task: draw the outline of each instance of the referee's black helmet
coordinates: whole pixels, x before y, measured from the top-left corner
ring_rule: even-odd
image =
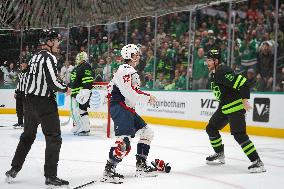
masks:
[[[40,35],[39,43],[43,45],[47,43],[48,40],[56,39],[60,36],[59,35],[56,31],[48,29],[44,29],[44,31],[43,29]]]

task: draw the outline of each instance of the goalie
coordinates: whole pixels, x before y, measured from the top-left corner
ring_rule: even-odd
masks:
[[[154,135],[153,131],[135,111],[135,106],[137,102],[141,102],[153,104],[156,102],[156,98],[149,94],[145,93],[140,90],[140,81],[139,76],[134,68],[138,65],[140,57],[140,52],[138,47],[133,44],[128,44],[122,48],[121,53],[125,63],[119,67],[113,78],[108,86],[108,94],[111,98],[110,103],[110,113],[114,123],[115,136],[117,137],[115,144],[110,149],[109,154],[109,158],[105,166],[102,182],[118,183],[122,183],[124,176],[120,174],[116,173],[115,169],[118,163],[121,162],[124,157],[127,156],[131,149],[131,139],[136,135],[134,134],[141,135],[137,145],[136,164],[136,176],[156,176],[150,173],[155,169],[147,164],[146,161],[150,148],[151,141],[153,140]]]
[[[75,64],[76,62],[76,66],[71,73],[71,84],[70,82],[71,90],[71,108],[72,118],[74,122],[74,126],[72,129],[72,131],[74,135],[83,136],[89,135],[90,131],[90,123],[88,114],[87,109],[89,107],[89,103],[91,94],[92,85],[94,80],[92,71],[91,67],[87,62],[87,53],[85,52],[80,52],[76,57]]]

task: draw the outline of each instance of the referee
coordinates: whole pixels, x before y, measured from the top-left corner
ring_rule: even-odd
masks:
[[[20,65],[20,70],[21,70],[18,74],[18,81],[14,96],[16,100],[16,110],[18,121],[17,123],[13,125],[15,129],[19,128],[23,128],[23,121],[24,111],[25,95],[25,91],[27,76],[27,71],[28,65],[27,67],[27,62],[24,60]]]
[[[34,55],[29,62],[29,69],[27,77],[26,96],[24,130],[22,134],[13,159],[11,164],[12,168],[6,172],[6,180],[9,184],[21,169],[28,153],[35,139],[38,125],[41,124],[42,130],[46,140],[44,175],[46,177],[45,184],[52,186],[58,186],[69,185],[69,182],[58,178],[57,175],[57,168],[59,159],[59,155],[62,142],[58,110],[55,98],[55,91],[65,92],[69,95],[71,90],[65,86],[62,81],[59,80],[57,74],[57,58],[51,53],[58,52],[59,41],[57,33],[51,30],[43,30],[40,39],[41,50]]]

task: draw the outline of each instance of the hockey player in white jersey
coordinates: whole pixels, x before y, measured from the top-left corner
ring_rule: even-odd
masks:
[[[137,145],[136,164],[136,176],[153,176],[154,169],[146,163],[147,158],[150,148],[151,141],[153,140],[154,134],[152,130],[145,122],[135,111],[135,106],[137,102],[154,104],[157,100],[153,95],[140,91],[140,80],[135,67],[139,64],[140,54],[139,48],[133,44],[128,44],[122,48],[121,53],[125,63],[119,67],[113,78],[108,86],[108,94],[110,98],[110,113],[114,123],[115,136],[117,137],[115,144],[110,148],[109,159],[106,164],[102,180],[102,182],[118,183],[122,183],[124,176],[115,172],[116,165],[131,151],[131,139],[136,135],[140,134],[140,139]]]

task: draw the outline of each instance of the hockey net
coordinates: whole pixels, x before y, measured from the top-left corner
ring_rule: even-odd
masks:
[[[113,136],[113,123],[111,119],[109,111],[110,103],[109,99],[107,97],[106,99],[107,92],[107,88],[108,82],[96,82],[93,84],[92,95],[91,93],[90,103],[89,116],[90,120],[91,130],[93,132],[101,132],[105,134],[109,138]]]

